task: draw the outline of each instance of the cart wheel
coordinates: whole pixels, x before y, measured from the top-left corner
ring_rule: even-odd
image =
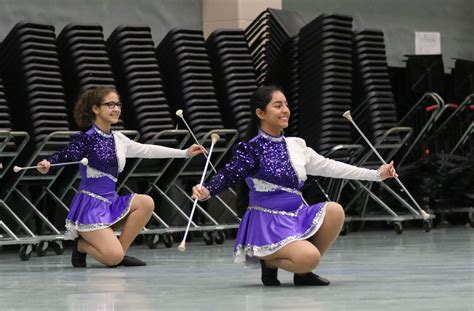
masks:
[[[452,213],[446,215],[446,219],[450,225],[464,225],[468,223],[469,222],[469,218],[467,213]]]
[[[214,241],[213,235],[206,231],[203,231],[202,233],[202,237],[206,245],[213,245]]]
[[[397,234],[402,234],[403,232],[403,227],[401,222],[395,222],[394,221],[393,226]]]
[[[31,254],[33,250],[33,246],[30,244],[26,244],[28,245],[22,245],[19,250],[19,256],[22,261],[26,261],[30,259]]]
[[[228,230],[228,234],[227,237],[228,235],[231,239],[235,239],[237,236],[237,229],[230,229]]]
[[[159,235],[155,234],[156,235],[148,235],[147,240],[147,244],[150,250],[151,249],[156,249],[158,245],[159,241]]]
[[[62,241],[52,241],[51,244],[52,248],[56,255],[60,255],[64,254],[64,249]]]
[[[166,234],[163,234],[163,240],[165,247],[170,248],[172,247],[174,243],[174,239],[172,235],[173,234],[168,233],[164,233]]]
[[[36,253],[38,257],[42,257],[46,255],[49,244],[47,241],[42,241],[37,245],[36,249]]]
[[[214,232],[214,239],[217,245],[218,244],[223,244],[226,238],[226,236],[224,232],[222,231],[218,231]]]
[[[133,242],[137,245],[142,245],[144,243],[144,239],[145,239],[143,235],[139,235],[137,236],[136,236]]]
[[[430,220],[424,220],[423,223],[423,227],[425,232],[430,232],[430,229],[431,231],[433,224],[432,226],[432,221]]]
[[[345,223],[342,228],[340,232],[341,237],[342,236],[346,236],[350,231],[350,228],[348,223]]]

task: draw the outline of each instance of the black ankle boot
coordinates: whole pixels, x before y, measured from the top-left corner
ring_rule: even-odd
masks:
[[[74,241],[72,253],[71,262],[74,267],[85,267],[87,266],[86,259],[87,253],[82,253],[78,251],[78,246],[79,238],[78,238],[74,240]]]
[[[262,283],[266,286],[278,286],[281,284],[277,277],[278,269],[276,268],[271,268],[267,267],[264,260],[260,260],[261,268],[261,277]]]
[[[310,273],[302,274],[294,274],[294,285],[299,286],[326,286],[330,284],[330,281],[315,274],[311,272]]]

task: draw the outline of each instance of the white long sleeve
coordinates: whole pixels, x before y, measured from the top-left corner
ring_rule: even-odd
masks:
[[[307,147],[304,139],[293,137],[286,138],[291,160],[301,180],[306,180],[306,175],[311,175],[335,178],[375,181],[379,181],[379,175],[377,170],[362,168],[351,165],[323,157],[310,147]]]
[[[337,161],[323,157],[310,147],[306,147],[306,155],[307,159],[306,170],[308,175],[313,175],[336,178],[360,180],[379,181],[379,176],[377,170],[362,168]]]
[[[121,133],[115,132],[116,136],[121,140],[125,147],[125,154],[126,158],[138,158],[136,157],[145,158],[183,158],[187,157],[187,149],[183,150],[172,148],[156,145],[146,144],[142,144],[134,141],[130,139]]]

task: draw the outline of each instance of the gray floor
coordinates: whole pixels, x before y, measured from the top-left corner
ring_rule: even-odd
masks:
[[[69,265],[70,249],[62,256],[32,257],[28,262],[20,262],[16,253],[0,251],[0,310],[237,310],[474,310],[474,229],[467,227],[448,227],[425,233],[420,230],[405,230],[403,235],[397,235],[392,231],[360,232],[339,238],[318,269],[318,273],[330,279],[333,285],[327,287],[315,287],[295,288],[292,284],[292,274],[280,271],[281,288],[267,288],[260,285],[259,270],[245,269],[231,261],[232,240],[218,246],[206,246],[201,242],[188,243],[186,253],[179,253],[176,248],[168,249],[161,246],[156,250],[149,250],[144,246],[133,247],[129,253],[148,261],[148,267],[110,269],[102,267],[90,258],[90,269],[74,269]]]

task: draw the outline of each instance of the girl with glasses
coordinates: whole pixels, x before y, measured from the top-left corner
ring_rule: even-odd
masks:
[[[150,219],[155,206],[152,198],[148,195],[136,194],[118,195],[115,189],[118,175],[123,171],[127,158],[178,158],[193,157],[204,151],[199,145],[193,145],[185,150],[180,150],[161,146],[142,144],[133,141],[117,131],[111,131],[111,126],[119,121],[121,110],[121,105],[117,91],[103,86],[83,91],[75,107],[74,118],[79,127],[88,129],[73,136],[72,142],[63,149],[55,153],[49,158],[38,163],[40,172],[46,174],[54,163],[78,161],[85,157],[88,161],[88,165],[80,167],[81,180],[78,192],[72,200],[69,213],[66,219],[66,236],[75,240],[71,261],[74,267],[85,267],[87,254],[91,255],[98,261],[108,266],[141,266],[147,264],[136,258],[125,255],[132,242]],[[121,229],[121,234],[118,239],[113,231]]]

